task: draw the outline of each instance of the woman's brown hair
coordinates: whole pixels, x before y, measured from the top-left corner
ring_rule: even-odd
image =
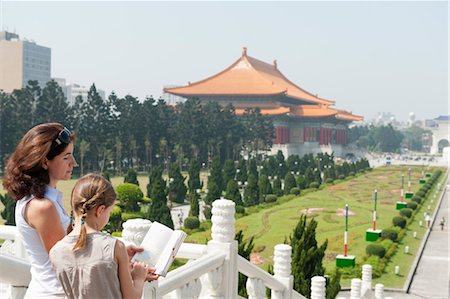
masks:
[[[107,208],[114,204],[117,199],[116,193],[110,182],[100,175],[91,173],[79,178],[72,191],[71,198],[72,214],[82,216],[81,228],[78,240],[72,250],[76,251],[83,248],[86,244],[86,229],[84,223],[87,213],[102,205],[103,205]],[[72,232],[72,225],[70,224],[67,229],[67,233]]]
[[[3,186],[9,193],[14,200],[19,200],[28,195],[33,195],[39,198],[44,197],[46,186],[50,181],[48,171],[42,167],[46,159],[51,160],[65,150],[68,144],[64,143],[54,143],[63,129],[64,131],[64,126],[58,123],[46,123],[35,126],[26,133],[16,147],[15,151],[11,155],[7,162],[5,174],[3,181]],[[75,137],[72,133],[69,140],[73,142]]]

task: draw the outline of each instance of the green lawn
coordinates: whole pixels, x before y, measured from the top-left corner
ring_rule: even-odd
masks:
[[[407,166],[391,166],[379,168],[333,186],[328,186],[321,190],[297,197],[290,201],[258,212],[236,220],[236,230],[242,229],[246,238],[255,236],[255,247],[265,262],[259,266],[265,268],[272,262],[274,245],[285,242],[284,241],[291,233],[298,221],[299,217],[305,209],[324,209],[314,211],[310,216],[318,220],[317,237],[320,244],[328,238],[328,244],[324,264],[328,272],[334,268],[336,255],[343,253],[343,238],[345,222],[345,217],[338,215],[337,209],[343,209],[346,203],[349,204],[349,210],[355,214],[349,217],[349,254],[356,256],[357,261],[364,256],[367,243],[365,239],[365,230],[372,227],[373,190],[378,189],[377,222],[377,228],[381,229],[390,227],[392,218],[398,214],[394,204],[400,199],[401,175],[404,174],[407,181]],[[403,254],[403,244],[398,253],[386,270],[393,272],[394,263],[400,265],[401,271],[406,276],[414,258],[413,254],[407,255]],[[403,286],[405,277],[398,276],[394,278],[384,275],[379,281],[384,283],[386,287],[394,287]],[[418,240],[409,240],[407,236],[403,242],[408,242],[411,252],[415,253],[425,228],[418,229],[413,224],[410,229],[418,232]],[[420,187],[418,181],[421,176],[422,167],[412,167],[412,191],[416,192]],[[210,239],[210,231],[189,235],[187,242],[204,243],[205,239]],[[343,281],[343,285],[349,285],[349,281]],[[412,230],[408,235],[412,236]],[[405,189],[407,185],[405,181]]]
[[[314,217],[318,221],[317,236],[320,245],[327,238],[328,244],[324,264],[328,271],[333,270],[335,263],[335,255],[343,253],[343,238],[345,222],[345,217],[338,215],[337,209],[343,209],[347,202],[350,211],[355,214],[349,217],[349,254],[356,256],[357,262],[364,256],[367,243],[365,239],[365,230],[372,227],[373,190],[378,189],[377,228],[382,229],[391,226],[392,217],[399,213],[395,209],[395,203],[400,199],[401,175],[405,174],[405,190],[407,186],[407,176],[408,166],[392,166],[378,168],[349,180],[344,181],[331,186],[327,186],[321,190],[297,197],[285,203],[268,208],[236,220],[236,231],[243,229],[245,238],[255,237],[255,248],[264,261],[260,266],[266,269],[268,264],[273,263],[273,249],[275,245],[283,242],[291,233],[304,209],[311,209],[310,217]],[[422,238],[426,231],[425,227],[419,227],[419,220],[423,220],[423,214],[429,204],[433,212],[437,203],[437,197],[432,204],[433,190],[430,197],[417,214],[414,221],[408,228],[408,232],[399,247],[398,251],[386,268],[386,273],[380,278],[373,281],[382,283],[387,287],[402,288]],[[70,210],[69,200],[71,191],[76,180],[60,181],[58,188],[63,192],[63,202],[66,209]],[[204,243],[211,238],[210,230],[189,235],[186,242]],[[412,191],[416,192],[421,186],[418,181],[421,176],[422,167],[412,167]],[[145,195],[149,176],[139,176],[140,186]],[[123,182],[123,177],[116,177],[111,179],[114,186]],[[400,275],[393,274],[394,265],[400,265]],[[410,254],[404,254],[404,245],[410,246]],[[351,280],[343,280],[341,284],[348,287]],[[417,231],[417,239],[412,238],[413,231]],[[206,181],[206,175],[202,172],[202,180]],[[0,183],[0,193],[4,192]]]

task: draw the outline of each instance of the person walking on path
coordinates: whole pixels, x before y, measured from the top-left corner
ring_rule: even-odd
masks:
[[[441,230],[445,229],[444,228],[445,222],[445,217],[442,217],[441,221],[440,222]]]

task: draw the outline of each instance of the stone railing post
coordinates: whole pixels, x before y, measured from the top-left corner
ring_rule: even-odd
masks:
[[[324,277],[320,276],[313,276],[311,280],[311,299],[325,299],[326,297],[326,280]]]
[[[375,287],[375,299],[385,299],[384,296],[384,285],[382,284],[376,284]]]
[[[248,295],[248,299],[262,299],[266,298],[265,290],[266,292],[265,286],[262,280],[257,278],[248,278],[246,284],[246,288]]]
[[[361,294],[371,294],[372,290],[372,266],[367,264],[364,264],[362,268],[362,277],[361,290]]]
[[[122,224],[123,228],[122,235],[123,240],[128,244],[125,245],[131,244],[137,246],[139,246],[151,225],[151,221],[144,219],[130,219]]]
[[[353,278],[351,281],[351,286],[350,299],[360,299],[361,295],[361,279],[357,278]]]
[[[232,200],[221,199],[215,200],[212,205],[212,215],[211,219],[212,223],[212,240],[207,243],[207,253],[225,253],[226,255],[224,265],[212,272],[208,273],[209,295],[210,297],[219,298],[237,298],[238,290],[238,280],[237,259],[238,249],[236,240],[234,240],[235,234],[235,204]]]
[[[291,270],[292,256],[291,258],[292,251],[292,247],[286,244],[279,244],[274,247],[274,277],[276,278],[286,286],[286,289],[282,292],[271,290],[271,298],[275,299],[288,298],[292,298],[293,282],[293,277],[291,274]]]

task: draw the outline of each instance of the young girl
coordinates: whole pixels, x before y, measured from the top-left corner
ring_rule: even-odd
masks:
[[[31,280],[25,298],[65,298],[64,292],[53,271],[49,258],[48,253],[54,244],[65,236],[65,229],[71,219],[62,206],[62,193],[56,189],[59,181],[70,179],[73,169],[77,164],[73,156],[74,146],[74,136],[69,130],[59,123],[46,123],[34,127],[25,134],[8,160],[3,181],[3,186],[16,201],[15,218],[17,228],[22,238],[31,266]]]
[[[112,185],[100,175],[88,174],[79,179],[72,192],[71,203],[73,216],[72,223],[68,228],[68,235],[58,242],[50,251],[50,259],[57,276],[68,298],[88,299],[95,298],[141,298],[148,268],[143,263],[135,263],[130,266],[126,248],[122,242],[108,234],[99,232],[108,222],[112,210],[117,197]]]

